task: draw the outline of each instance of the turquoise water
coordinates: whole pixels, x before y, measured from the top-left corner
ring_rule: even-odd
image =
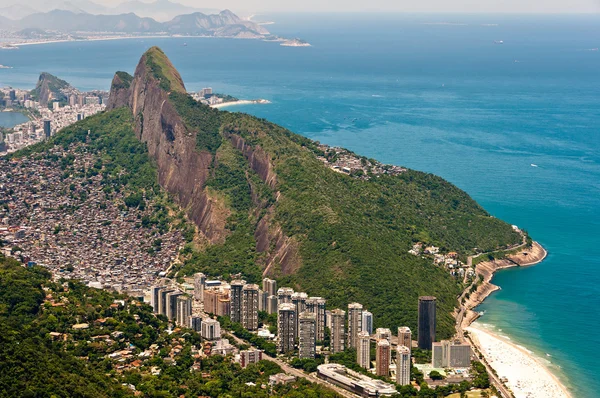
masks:
[[[0,127],[4,127],[9,128],[13,127],[16,125],[27,122],[29,119],[24,115],[20,113],[16,112],[0,112]]]
[[[258,41],[198,39],[166,39],[60,44],[28,47],[0,54],[0,64],[12,65],[14,69],[0,71],[0,86],[33,87],[41,70],[55,73],[83,89],[108,88],[114,70],[132,71],[140,55],[151,45],[160,45],[179,69],[190,91],[206,86],[243,98],[267,98],[272,104],[231,108],[265,117],[309,137],[333,145],[340,145],[385,162],[398,164],[438,174],[466,190],[492,214],[527,230],[550,251],[548,259],[538,266],[501,272],[493,281],[503,288],[481,307],[487,312],[482,322],[493,324],[511,339],[550,359],[577,397],[598,397],[600,384],[593,370],[600,355],[600,260],[594,251],[600,244],[600,52],[591,50],[600,46],[600,17],[433,15],[425,16],[393,15],[307,15],[267,15],[278,23],[267,27],[274,32],[309,40],[313,48],[286,48]]]

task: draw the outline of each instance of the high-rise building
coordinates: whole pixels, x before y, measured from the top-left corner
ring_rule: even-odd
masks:
[[[255,284],[249,284],[242,287],[242,304],[241,323],[244,328],[250,331],[258,330],[258,315],[259,293],[259,286]]]
[[[190,319],[192,311],[192,302],[190,298],[183,296],[179,296],[177,299],[177,305],[176,322],[179,326],[184,327],[190,327]]]
[[[410,328],[406,327],[398,327],[398,346],[403,346],[407,347],[410,352],[412,349],[412,334]]]
[[[331,353],[335,353],[344,351],[346,347],[345,342],[345,311],[338,309],[331,310]]]
[[[281,353],[286,353],[294,350],[296,317],[295,306],[290,303],[284,303],[278,305],[278,351]]]
[[[202,331],[202,318],[198,316],[191,316],[190,319],[190,328],[195,331],[199,333]]]
[[[292,295],[294,292],[292,288],[287,287],[283,287],[278,289],[277,293],[278,299],[278,303],[281,304],[287,303],[291,303],[291,299]]]
[[[9,93],[9,99],[12,101],[16,101],[16,91],[14,90],[10,90]]]
[[[436,327],[436,298],[432,296],[420,296],[418,304],[418,347],[422,349],[430,350],[434,341],[435,343]]]
[[[306,310],[314,314],[316,318],[316,341],[323,341],[325,336],[326,310],[325,311],[326,299],[319,297],[311,297],[306,300]]]
[[[274,295],[267,297],[267,304],[266,311],[270,314],[272,314],[277,313],[278,303],[278,297]]]
[[[312,312],[304,311],[298,316],[299,334],[298,344],[299,352],[299,359],[314,359],[316,354],[316,316]]]
[[[235,280],[231,282],[230,302],[231,300],[231,321],[235,323],[241,323],[242,303],[242,290],[247,281],[239,280]]]
[[[166,298],[167,300],[166,314],[167,318],[171,321],[176,321],[177,319],[177,301],[178,297],[183,295],[183,293],[179,291],[174,291],[172,292],[167,294]]]
[[[332,320],[331,311],[329,310],[325,310],[325,327],[330,329],[331,331],[332,327]]]
[[[370,369],[370,335],[365,331],[361,331],[358,335],[357,358],[357,363],[362,367],[366,369]]]
[[[165,288],[166,289],[161,289],[159,293],[160,297],[158,305],[158,314],[165,315],[166,317],[167,313],[168,302],[167,299],[167,295],[173,292],[174,292],[174,290]]]
[[[200,302],[204,302],[204,289],[206,280],[206,276],[202,273],[195,273],[194,276],[194,299]]]
[[[296,334],[296,338],[298,337],[299,329],[299,314],[305,311],[306,307],[306,301],[308,297],[306,293],[300,292],[296,292],[292,294],[291,300],[295,307],[297,316],[296,319],[296,328],[295,330]]]
[[[77,96],[73,94],[69,96],[69,105],[74,108],[77,103]]]
[[[358,334],[361,330],[362,315],[363,307],[360,303],[352,303],[348,305],[348,334],[347,341],[348,347],[357,348],[358,342],[357,344]]]
[[[375,334],[375,336],[376,340],[385,339],[389,341],[391,344],[391,341],[392,333],[390,329],[386,328],[377,328]]]
[[[471,366],[471,345],[462,343],[458,341],[453,342],[448,340],[442,340],[444,341],[432,343],[432,363],[434,368],[466,368]]]
[[[259,289],[259,305],[258,310],[261,311],[267,311],[267,309],[268,293],[264,291]]]
[[[365,311],[362,312],[361,325],[361,331],[366,331],[370,336],[373,332],[373,316],[371,312],[365,310]]]
[[[159,313],[159,308],[160,294],[161,290],[166,288],[163,286],[155,286],[151,287],[151,305],[155,313]]]
[[[263,351],[259,350],[243,350],[241,351],[240,352],[240,364],[242,368],[245,368],[250,364],[256,363],[262,360],[263,355]]]
[[[377,342],[376,355],[376,374],[379,376],[388,376],[391,357],[391,346],[390,342],[386,339],[382,339]]]
[[[268,278],[264,278],[263,280],[263,284],[262,289],[264,292],[268,293],[268,296],[275,295],[277,295],[277,282],[274,280]]]
[[[216,340],[220,339],[221,335],[220,324],[217,320],[209,318],[202,321],[201,329],[202,331],[201,335],[203,339],[210,340]]]
[[[43,126],[44,134],[46,138],[50,138],[51,134],[51,121],[49,120],[44,120],[43,122]]]
[[[397,347],[396,375],[396,383],[399,385],[410,385],[411,365],[411,351],[408,347],[399,344]]]

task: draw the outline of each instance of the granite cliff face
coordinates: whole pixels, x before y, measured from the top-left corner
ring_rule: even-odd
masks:
[[[153,62],[165,68],[170,87],[174,91],[185,92],[185,86],[180,76],[168,59],[160,49],[154,47],[142,57],[129,84],[124,84],[122,75],[117,74],[114,78],[107,109],[113,109],[125,106],[130,107],[136,123],[136,134],[141,141],[147,144],[149,153],[157,164],[159,184],[175,197],[188,216],[198,227],[204,236],[213,243],[221,242],[226,235],[224,216],[219,216],[222,212],[214,211],[220,206],[204,192],[204,185],[209,175],[209,168],[214,159],[212,154],[196,150],[196,132],[189,130],[168,99],[169,92],[164,90],[165,82],[158,79],[150,69],[149,63]]]

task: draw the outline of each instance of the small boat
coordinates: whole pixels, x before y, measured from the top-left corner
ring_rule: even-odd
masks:
[[[183,46],[186,47],[187,47],[187,43],[183,43]]]
[[[530,166],[533,167],[537,168],[539,166],[537,165],[532,163]]]
[[[494,43],[497,44],[504,44],[504,41],[502,40],[495,40]]]

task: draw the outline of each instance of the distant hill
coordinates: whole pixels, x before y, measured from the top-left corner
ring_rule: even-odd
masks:
[[[18,21],[0,20],[0,29],[39,29],[66,33],[83,32],[146,33],[164,34],[166,33],[186,35],[204,35],[220,37],[260,38],[266,36],[270,33],[263,27],[255,23],[243,20],[229,10],[223,11],[217,14],[208,15],[199,13],[178,16],[170,21],[162,23],[150,18],[141,17],[133,13],[114,15],[97,15],[61,10],[54,10],[49,12],[32,14]]]
[[[178,3],[167,0],[156,0],[158,1],[148,3],[136,0],[125,2],[112,9],[107,10],[105,13],[110,14],[115,14],[134,13],[139,16],[152,18],[160,22],[168,21],[179,15],[190,14],[199,12],[211,14],[218,13],[219,9],[214,9],[189,7]]]
[[[8,19],[15,20],[19,20],[29,15],[39,12],[40,11],[26,5],[15,4],[7,7],[0,8],[0,16]]]
[[[43,72],[40,76],[37,84],[34,90],[31,91],[31,95],[35,100],[39,101],[42,106],[47,106],[49,101],[53,99],[63,103],[67,100],[66,96],[63,92],[64,89],[72,88],[69,83],[47,72]]]

